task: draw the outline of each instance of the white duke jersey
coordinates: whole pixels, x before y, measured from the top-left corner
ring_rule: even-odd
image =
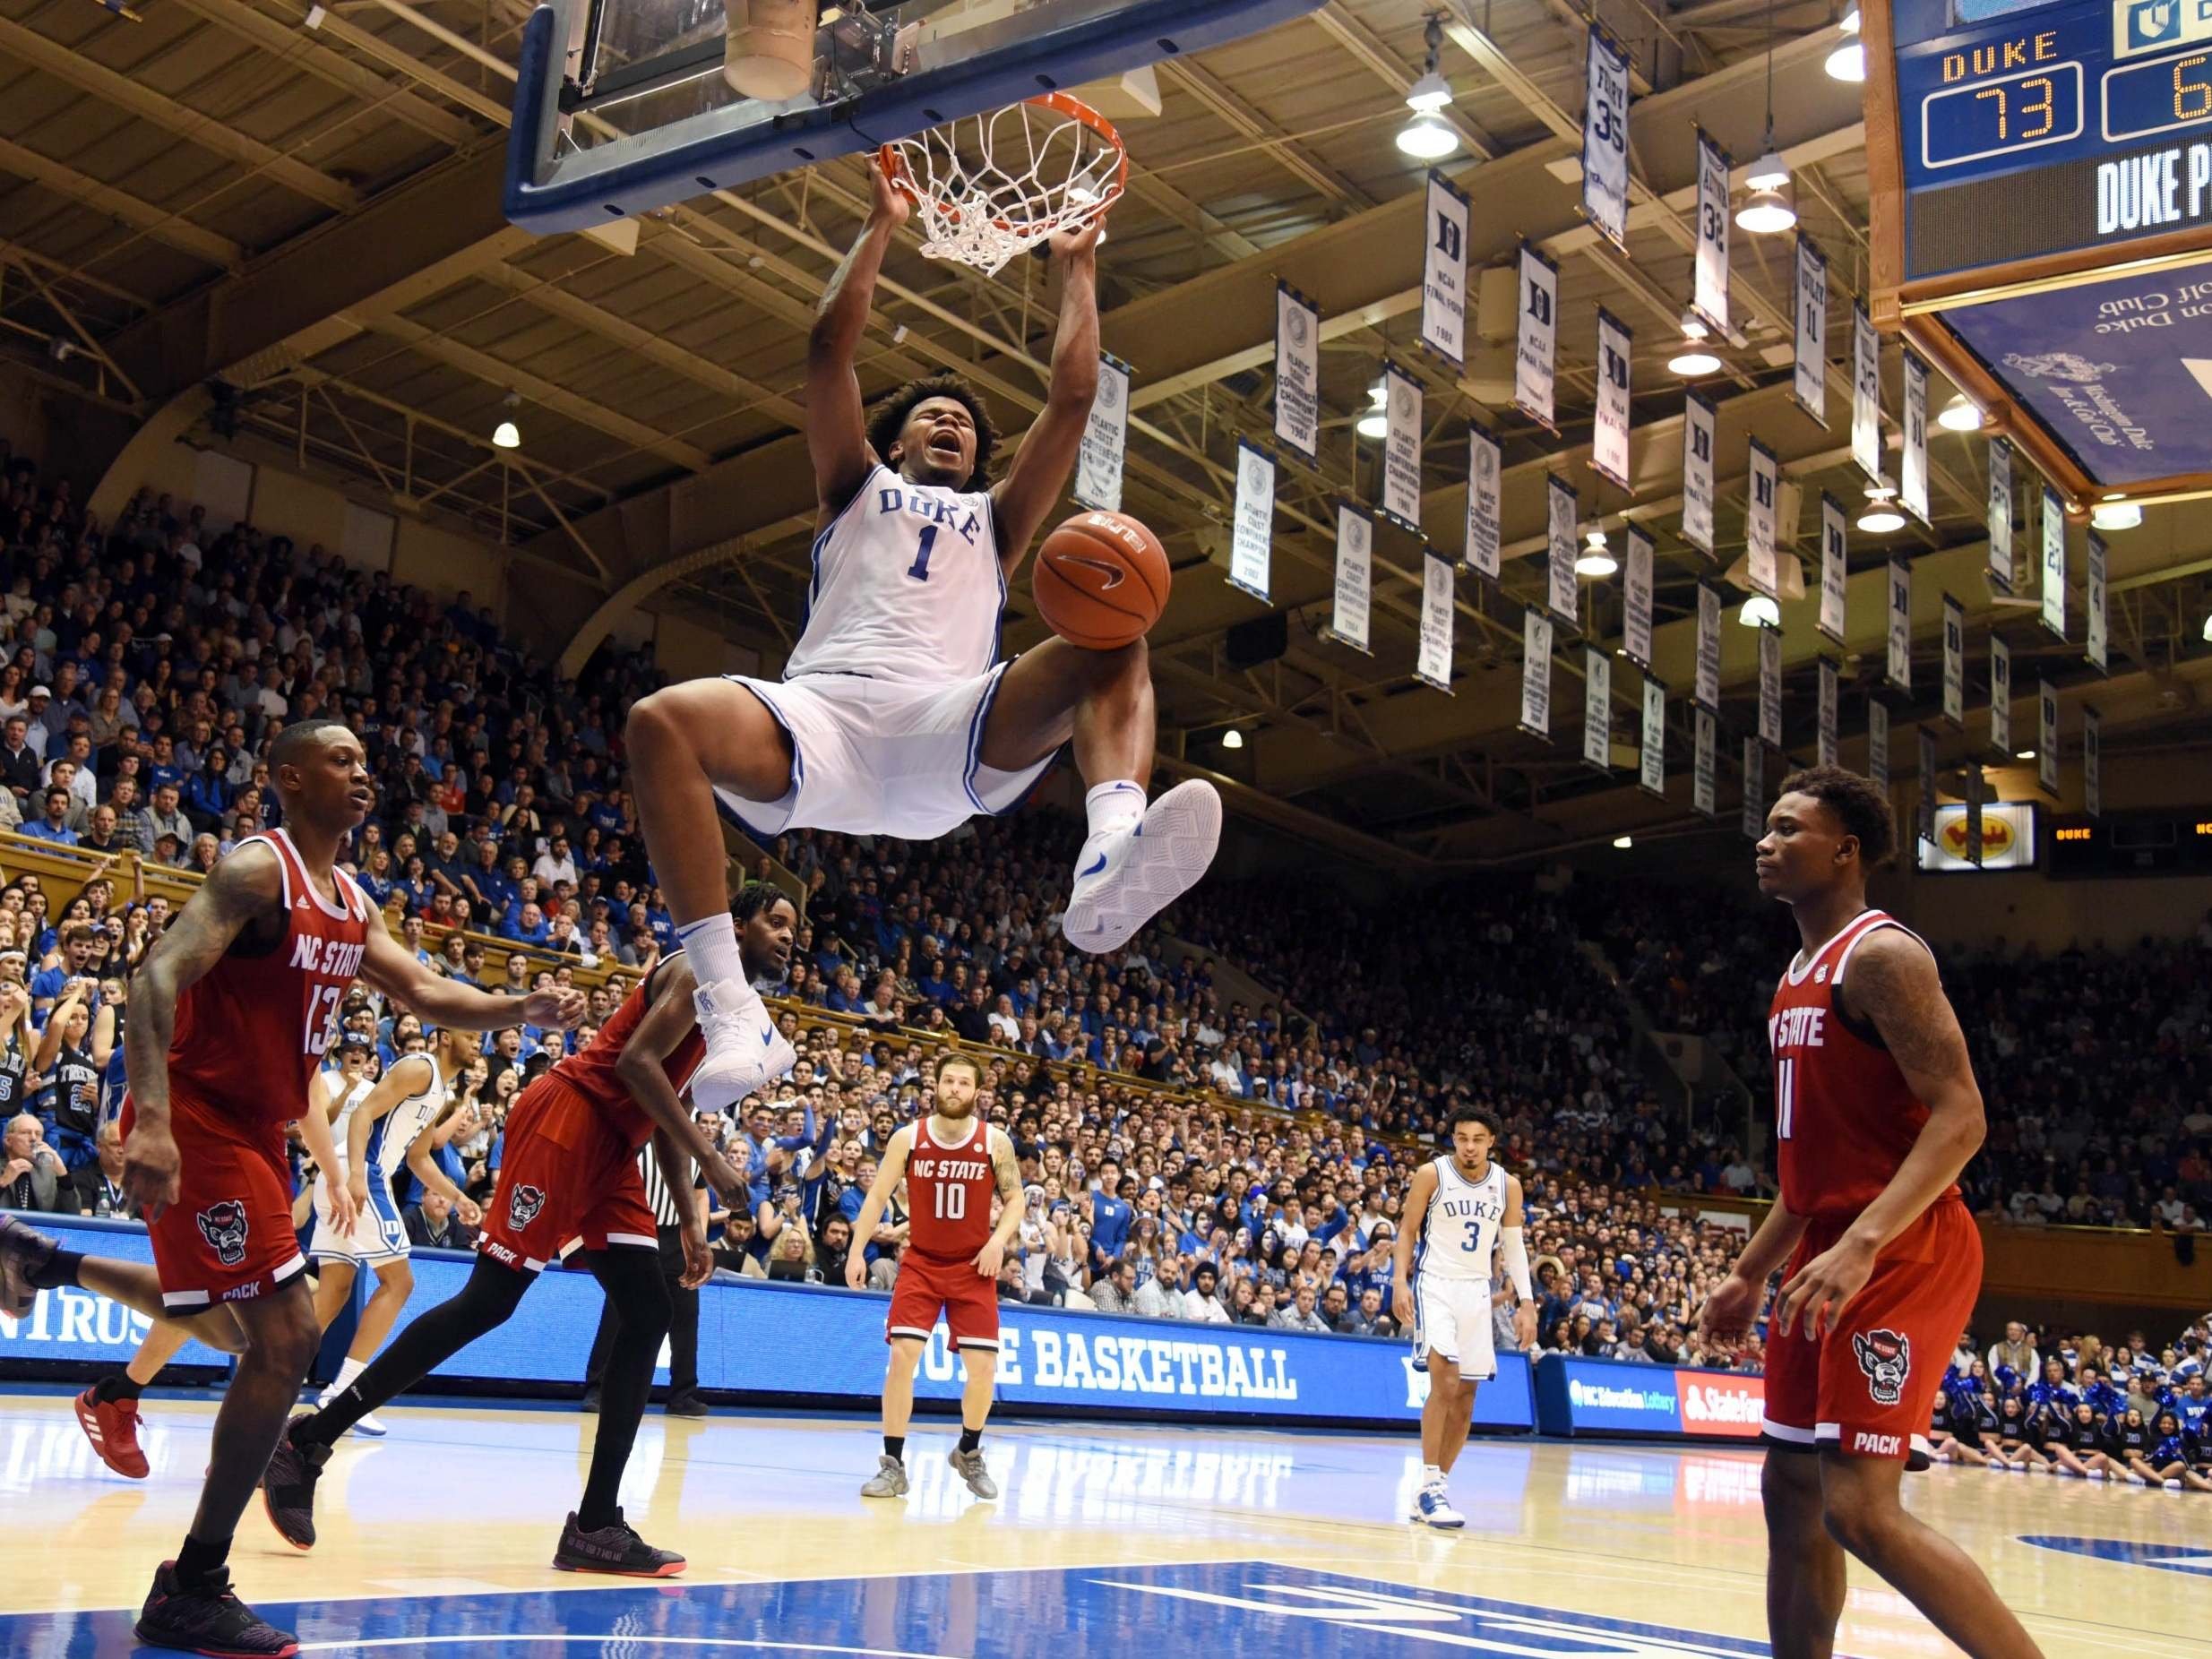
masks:
[[[814,539],[806,617],[784,673],[787,680],[814,674],[848,674],[913,683],[952,683],[979,676],[995,663],[1006,590],[990,495],[908,482],[898,471],[879,464],[868,473],[856,494]]]
[[[369,1168],[390,1179],[404,1162],[408,1151],[425,1129],[435,1122],[448,1098],[447,1087],[434,1061],[424,1055],[430,1070],[430,1081],[422,1091],[402,1099],[372,1126],[366,1146]]]
[[[374,1080],[366,1079],[352,1087],[343,1098],[340,1110],[330,1125],[338,1167],[336,1173],[341,1182],[346,1172],[346,1159],[350,1121],[355,1112],[374,1087]]]
[[[1494,1250],[1508,1197],[1506,1171],[1494,1160],[1482,1182],[1470,1182],[1459,1172],[1450,1156],[1432,1160],[1438,1183],[1425,1212],[1416,1266],[1419,1272],[1446,1279],[1492,1281]]]

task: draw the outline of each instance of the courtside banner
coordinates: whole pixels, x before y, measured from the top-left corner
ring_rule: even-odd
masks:
[[[40,1293],[30,1312],[20,1320],[0,1316],[0,1374],[13,1362],[90,1362],[118,1366],[128,1362],[153,1322],[147,1317],[89,1289],[68,1287]],[[26,1224],[59,1238],[65,1249],[149,1266],[153,1259],[148,1235],[141,1224],[42,1213],[16,1213]],[[229,1370],[233,1357],[192,1340],[176,1354],[175,1364]],[[158,1414],[148,1423],[149,1435],[161,1433]]]
[[[1102,352],[1096,393],[1079,449],[1076,476],[1072,493],[1078,503],[1095,510],[1118,511],[1121,503],[1129,415],[1130,366]]]
[[[1924,362],[1909,350],[1904,352],[1904,404],[1903,443],[1900,459],[1900,504],[1924,524],[1930,523],[1927,416],[1929,371]]]
[[[1274,434],[1278,443],[1310,465],[1317,465],[1321,416],[1319,402],[1320,323],[1318,306],[1285,283],[1278,282],[1277,293],[1276,373],[1274,397]]]
[[[1592,469],[1622,489],[1630,491],[1630,448],[1632,331],[1600,306],[1597,314],[1597,391],[1591,460]]]
[[[1427,176],[1424,265],[1420,332],[1423,344],[1457,368],[1463,364],[1467,274],[1465,248],[1469,212],[1469,200],[1440,174],[1432,170]]]
[[[1373,524],[1365,511],[1349,503],[1339,503],[1338,509],[1337,557],[1330,636],[1336,640],[1364,654],[1370,652]]]
[[[1763,1379],[1756,1375],[1572,1358],[1555,1354],[1545,1355],[1535,1367],[1538,1422],[1543,1433],[1563,1436],[1627,1435],[1743,1441],[1757,1440],[1764,1405]]]
[[[1853,460],[1872,483],[1881,483],[1880,419],[1880,374],[1879,339],[1863,302],[1855,302],[1853,316],[1853,395],[1851,448]]]
[[[1519,282],[1521,299],[1519,317],[1514,400],[1517,406],[1547,430],[1555,433],[1556,316],[1558,274],[1556,264],[1526,241],[1519,247]]]
[[[1988,454],[1987,529],[1989,543],[1987,573],[1992,585],[2000,596],[2010,597],[2014,585],[2013,518],[2013,448],[2009,439],[1997,438],[1991,443]]]
[[[1595,24],[1588,30],[1582,159],[1584,213],[1594,228],[1618,247],[1626,249],[1629,170],[1626,147],[1630,96],[1630,64],[1626,53]]]
[[[1794,292],[1795,318],[1795,348],[1792,395],[1807,414],[1824,428],[1829,425],[1825,411],[1829,261],[1812,240],[1801,233],[1796,239]]]
[[[1269,601],[1271,567],[1271,540],[1277,466],[1272,456],[1242,438],[1238,443],[1238,468],[1234,505],[1229,576],[1232,584],[1263,602]]]
[[[1731,164],[1728,155],[1702,130],[1698,132],[1697,236],[1691,308],[1713,333],[1725,337],[1728,331]]]
[[[1476,574],[1496,582],[1501,573],[1502,532],[1502,451],[1499,438],[1479,425],[1471,423],[1468,431],[1468,477],[1463,563]]]

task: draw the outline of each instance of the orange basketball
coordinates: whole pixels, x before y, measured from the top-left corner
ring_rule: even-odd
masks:
[[[1137,520],[1116,512],[1089,510],[1066,520],[1048,535],[1040,548],[1032,580],[1032,592],[1040,615],[1054,632],[1077,647],[1102,650],[1118,649],[1143,637],[1158,619],[1167,600],[1172,579],[1160,540]]]

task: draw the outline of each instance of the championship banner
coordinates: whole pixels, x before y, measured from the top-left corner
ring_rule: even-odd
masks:
[[[1889,751],[1890,721],[1888,708],[1876,697],[1869,697],[1868,777],[1886,794],[1890,787]]]
[[[1514,400],[1517,407],[1555,434],[1556,314],[1558,276],[1556,265],[1531,245],[1523,242],[1519,250],[1519,290],[1522,297],[1519,318]]]
[[[1797,236],[1794,294],[1795,315],[1795,355],[1792,395],[1807,414],[1824,429],[1828,425],[1825,410],[1829,261],[1815,245],[1801,232]]]
[[[1915,726],[1917,765],[1916,835],[1919,841],[1932,845],[1935,841],[1936,777],[1936,746],[1933,735],[1924,726]]]
[[[1232,584],[1265,603],[1270,597],[1272,522],[1277,468],[1273,457],[1247,440],[1239,439],[1238,469],[1234,507],[1229,578]]]
[[[1990,745],[2001,758],[2010,760],[2012,754],[2010,651],[2003,639],[1993,630],[1990,640],[1991,702],[1990,709]]]
[[[1953,726],[1964,729],[1965,609],[1963,603],[1948,593],[1943,596],[1942,665],[1941,698],[1943,718]]]
[[[1113,511],[1120,508],[1129,417],[1131,368],[1118,359],[1101,352],[1097,385],[1079,449],[1072,496],[1079,504],[1095,510]]]
[[[2093,530],[2087,537],[2087,570],[2086,611],[2086,658],[2101,673],[2108,673],[2107,602],[2107,546],[2102,537]]]
[[[2056,799],[2060,794],[2059,726],[2060,709],[2056,690],[2048,681],[2038,681],[2038,785],[2043,791]]]
[[[1420,331],[1423,344],[1458,368],[1464,362],[1467,277],[1466,242],[1469,212],[1468,199],[1433,169],[1427,176],[1424,266]]]
[[[1657,798],[1665,799],[1665,688],[1663,683],[1647,672],[1642,683],[1642,714],[1639,778],[1640,787]]]
[[[1715,335],[1725,337],[1729,330],[1730,157],[1702,130],[1698,131],[1697,227],[1691,308]]]
[[[1626,55],[1594,22],[1588,30],[1582,159],[1584,213],[1595,228],[1619,248],[1626,250],[1629,171],[1627,153],[1630,64]]]
[[[1846,617],[1847,567],[1846,547],[1847,519],[1844,504],[1824,490],[1820,498],[1821,548],[1820,583],[1818,631],[1838,646],[1844,645]]]
[[[1466,529],[1463,562],[1476,573],[1493,581],[1499,580],[1501,570],[1502,521],[1502,452],[1499,439],[1481,425],[1470,423],[1468,433],[1468,471]]]
[[[1694,810],[1709,819],[1717,816],[1716,751],[1716,723],[1714,714],[1700,706],[1694,710],[1694,748],[1692,798]]]
[[[2062,502],[2056,490],[2046,484],[2042,492],[2041,619],[2044,626],[2061,640],[2066,638],[2066,530]]]
[[[1881,482],[1879,340],[1863,301],[1855,302],[1853,318],[1853,403],[1851,449],[1853,460],[1873,484]]]
[[[1413,535],[1421,535],[1421,463],[1424,393],[1418,382],[1397,365],[1385,363],[1387,427],[1384,447],[1381,510]]]
[[[1365,511],[1347,502],[1338,505],[1334,602],[1330,632],[1332,639],[1364,654],[1371,652],[1371,634],[1373,523]]]
[[[1758,649],[1759,692],[1758,696],[1758,740],[1778,750],[1783,743],[1781,630],[1772,625],[1762,625],[1759,631]]]
[[[1551,655],[1553,641],[1553,623],[1540,609],[1531,606],[1524,612],[1524,653],[1519,729],[1528,734],[1549,740]]]
[[[1897,689],[1908,693],[1911,690],[1911,568],[1902,561],[1893,559],[1888,565],[1888,593],[1886,681]]]
[[[1749,443],[1746,526],[1748,579],[1752,590],[1770,599],[1778,599],[1778,581],[1776,561],[1776,503],[1779,482],[1778,461],[1774,452],[1753,438]]]
[[[1601,306],[1597,311],[1597,396],[1591,460],[1592,469],[1622,489],[1630,491],[1630,444],[1632,331]]]
[[[1319,308],[1286,283],[1278,282],[1277,290],[1275,372],[1273,430],[1278,443],[1310,465],[1317,465],[1321,429],[1319,394],[1321,331]]]
[[[1573,487],[1555,473],[1547,477],[1548,608],[1559,622],[1571,628],[1578,626],[1578,589],[1574,564],[1578,556],[1579,497]]]
[[[2013,447],[2009,440],[2000,437],[1990,443],[1988,455],[1987,530],[1989,544],[1987,572],[1991,585],[2001,597],[2010,597],[2014,589],[2013,518]]]
[[[1607,652],[1594,644],[1584,645],[1585,691],[1583,762],[1604,773],[1611,771],[1611,660]]]
[[[2083,778],[2084,809],[2090,817],[2101,817],[2101,735],[2102,716],[2098,710],[2085,703],[2081,710],[2083,721]]]
[[[1693,700],[1700,707],[1718,712],[1720,692],[1720,635],[1722,604],[1718,590],[1701,581],[1698,587]]]
[[[1818,661],[1818,706],[1816,729],[1816,763],[1824,766],[1838,765],[1839,716],[1840,677],[1837,664],[1826,656]]]
[[[1683,435],[1682,534],[1684,539],[1710,557],[1715,554],[1714,512],[1716,495],[1715,457],[1716,407],[1694,391],[1686,393]]]
[[[1900,466],[1900,502],[1904,508],[1924,525],[1930,522],[1927,418],[1928,368],[1922,360],[1909,350],[1904,352],[1904,426]]]
[[[1452,561],[1431,548],[1424,550],[1424,577],[1416,677],[1434,689],[1451,694],[1456,594]]]
[[[1982,766],[1977,762],[1969,762],[1966,769],[1965,857],[1968,863],[1979,867],[1984,860],[1984,833],[1983,814],[1984,779]]]
[[[1655,545],[1652,537],[1633,523],[1625,531],[1623,649],[1626,656],[1640,668],[1648,669],[1652,661]]]
[[[1746,735],[1742,741],[1743,791],[1740,804],[1740,827],[1744,838],[1758,842],[1765,834],[1765,747],[1756,735]]]

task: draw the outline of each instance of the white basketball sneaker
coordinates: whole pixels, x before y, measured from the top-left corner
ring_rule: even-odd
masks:
[[[1152,917],[1196,883],[1209,865],[1218,843],[1222,821],[1221,800],[1210,783],[1193,778],[1174,787],[1151,802],[1136,825],[1088,838],[1078,859],[1073,886],[1062,925],[1069,943],[1094,955],[1119,950]]]
[[[708,1050],[691,1082],[692,1095],[698,1113],[727,1113],[741,1100],[790,1069],[796,1057],[791,1044],[781,1036],[756,990],[741,979],[700,984],[694,993],[694,1006]]]
[[[1416,1500],[1415,1518],[1435,1529],[1450,1530],[1465,1527],[1465,1517],[1450,1505],[1447,1488],[1443,1483],[1439,1482],[1423,1488]]]

